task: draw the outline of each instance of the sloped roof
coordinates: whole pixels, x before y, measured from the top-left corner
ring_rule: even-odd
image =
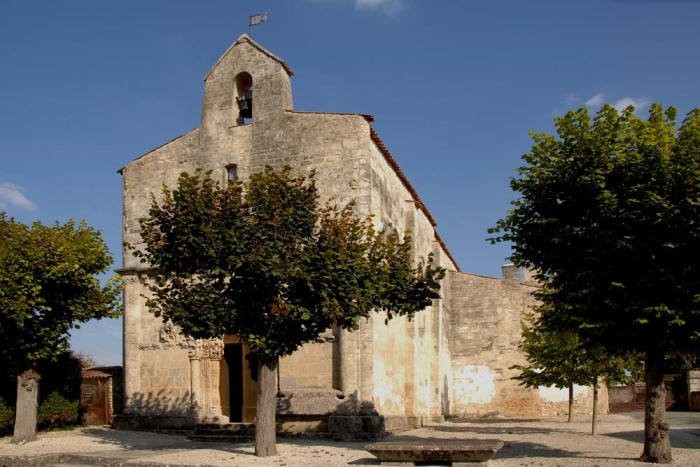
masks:
[[[188,136],[194,132],[199,131],[199,127],[190,130],[183,134],[177,136],[151,149],[146,152],[141,154],[130,161],[124,166],[118,169],[116,173],[123,174],[124,169],[130,164],[147,156],[161,148],[166,146],[171,143],[175,141]]]
[[[209,70],[205,76],[204,80],[206,81],[209,76],[222,60],[238,45],[246,42],[264,54],[280,63],[289,76],[293,76],[293,72],[287,63],[253,40],[249,35],[244,33],[236,41],[230,45]]]
[[[106,378],[111,378],[112,376],[111,374],[96,370],[91,369],[87,369],[82,371],[81,374],[82,379]]]
[[[416,205],[424,214],[433,227],[435,239],[439,244],[458,270],[460,271],[459,265],[440,236],[437,230],[437,223],[411,183],[400,167],[398,163],[372,126],[370,124],[370,137],[404,186],[410,193]]]

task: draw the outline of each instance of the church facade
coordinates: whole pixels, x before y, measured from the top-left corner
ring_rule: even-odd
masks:
[[[532,306],[534,285],[521,282],[519,270],[505,265],[502,279],[463,273],[437,232],[435,220],[375,130],[370,115],[295,111],[293,107],[290,66],[244,34],[228,48],[206,75],[200,126],[133,160],[120,170],[123,181],[123,237],[125,244],[141,245],[138,220],[147,214],[151,194],[158,196],[163,185],[174,187],[181,172],[208,171],[221,182],[249,176],[268,165],[278,168],[288,165],[299,174],[316,170],[316,184],[323,200],[333,199],[339,206],[354,200],[358,216],[372,215],[378,227],[391,227],[401,234],[411,231],[415,256],[426,257],[430,252],[447,273],[442,283],[441,296],[411,321],[401,318],[386,323],[379,313],[362,322],[358,331],[332,330],[280,361],[278,411],[284,429],[302,431],[360,432],[379,417],[384,430],[395,430],[450,416],[563,414],[566,410],[566,394],[558,391],[525,389],[510,378],[516,374],[510,367],[525,360],[517,348],[522,313]],[[200,422],[254,422],[257,377],[248,365],[246,344],[235,335],[209,340],[191,340],[180,334],[175,326],[151,315],[145,304],[152,271],[125,249],[122,273],[125,282],[124,339],[125,415],[186,426]],[[580,411],[590,410],[589,390],[578,388],[577,401]]]

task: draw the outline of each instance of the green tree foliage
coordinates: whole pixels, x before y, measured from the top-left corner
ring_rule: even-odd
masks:
[[[402,240],[394,233],[375,232],[370,219],[359,219],[354,216],[352,204],[341,210],[329,205],[320,206],[313,177],[292,177],[289,167],[276,172],[268,167],[261,173],[253,174],[247,183],[231,183],[223,188],[206,176],[182,174],[174,191],[165,189],[160,203],[153,200],[148,216],[140,220],[141,235],[145,243],[143,250],[134,252],[145,262],[157,267],[160,273],[148,304],[156,314],[179,325],[184,333],[195,338],[208,338],[231,334],[242,336],[259,365],[259,393],[256,420],[256,455],[275,455],[274,426],[276,382],[273,372],[269,385],[265,376],[276,370],[278,358],[290,354],[329,328],[357,329],[361,318],[368,317],[372,311],[383,311],[388,319],[398,315],[411,317],[438,297],[439,283],[445,271],[433,265],[431,256],[423,263],[414,264],[408,238]]]
[[[78,424],[79,420],[79,399],[71,400],[54,391],[49,394],[43,402],[39,405],[38,412],[38,422],[40,427],[45,428],[59,428]]]
[[[627,357],[608,355],[601,346],[584,346],[577,333],[572,331],[547,330],[540,319],[541,315],[551,311],[551,307],[542,304],[535,313],[527,314],[522,324],[522,337],[518,348],[525,353],[528,365],[515,365],[510,368],[519,370],[520,374],[514,377],[523,386],[534,388],[542,386],[553,386],[560,389],[568,388],[569,403],[568,422],[572,421],[573,395],[574,385],[592,386],[594,390],[593,417],[592,432],[596,434],[597,394],[598,385],[601,378],[609,382],[631,383],[640,370],[638,360],[635,356]]]
[[[641,352],[645,358],[647,392],[644,461],[670,462],[671,454],[664,414],[663,362],[666,353],[697,350],[700,339],[700,248],[698,222],[700,218],[700,109],[693,109],[678,128],[675,120],[676,110],[653,104],[647,120],[639,119],[631,106],[620,113],[608,105],[602,107],[592,122],[585,107],[554,120],[558,136],[533,132],[533,145],[511,186],[520,195],[507,215],[491,232],[499,235],[491,240],[514,242],[512,260],[519,265],[534,268],[539,280],[548,286],[538,295],[541,300],[556,307],[557,312],[547,314],[548,328],[576,331],[586,345],[600,344],[609,353]]]
[[[114,279],[103,286],[95,276],[106,271],[113,261],[99,233],[84,223],[69,222],[47,226],[37,222],[30,226],[17,222],[0,212],[0,334],[3,344],[0,348],[0,359],[7,373],[17,376],[29,370],[36,369],[40,362],[54,360],[65,352],[68,346],[69,331],[85,321],[107,317],[117,317],[120,312],[120,284]],[[17,418],[25,416],[18,409]]]
[[[0,436],[3,436],[7,433],[11,432],[15,415],[10,405],[8,405],[4,398],[0,397]]]

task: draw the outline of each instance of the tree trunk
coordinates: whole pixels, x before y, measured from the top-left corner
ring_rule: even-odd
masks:
[[[277,385],[277,375],[278,361],[269,362],[265,363],[261,360],[259,364],[258,385],[258,394],[256,410],[255,433],[255,455],[259,457],[264,457],[277,455],[276,446],[276,407]]]
[[[12,440],[13,443],[21,443],[37,440],[37,423],[38,401],[38,383],[40,379],[40,375],[31,369],[25,371],[17,377],[17,393],[14,432]]]
[[[574,400],[573,382],[570,382],[568,386],[568,422],[571,423],[572,421],[573,406]]]
[[[665,403],[666,393],[664,383],[664,353],[659,351],[649,351],[646,356],[645,365],[646,398],[645,405],[644,448],[640,460],[644,462],[663,463],[671,463],[672,459],[669,432],[669,426],[665,419]]]
[[[597,432],[597,420],[598,398],[598,391],[599,389],[598,378],[596,377],[593,382],[593,398],[592,417],[592,421],[591,434],[596,436]]]

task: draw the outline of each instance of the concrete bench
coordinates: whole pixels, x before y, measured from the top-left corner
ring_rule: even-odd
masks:
[[[426,439],[424,440],[402,441],[384,441],[367,445],[365,449],[375,456],[381,461],[381,465],[390,466],[410,466],[416,463],[435,463],[450,464],[454,467],[467,465],[474,466],[474,463],[481,463],[485,465],[503,445],[503,441],[496,439],[469,439],[461,440],[447,439],[443,440],[437,439]]]

